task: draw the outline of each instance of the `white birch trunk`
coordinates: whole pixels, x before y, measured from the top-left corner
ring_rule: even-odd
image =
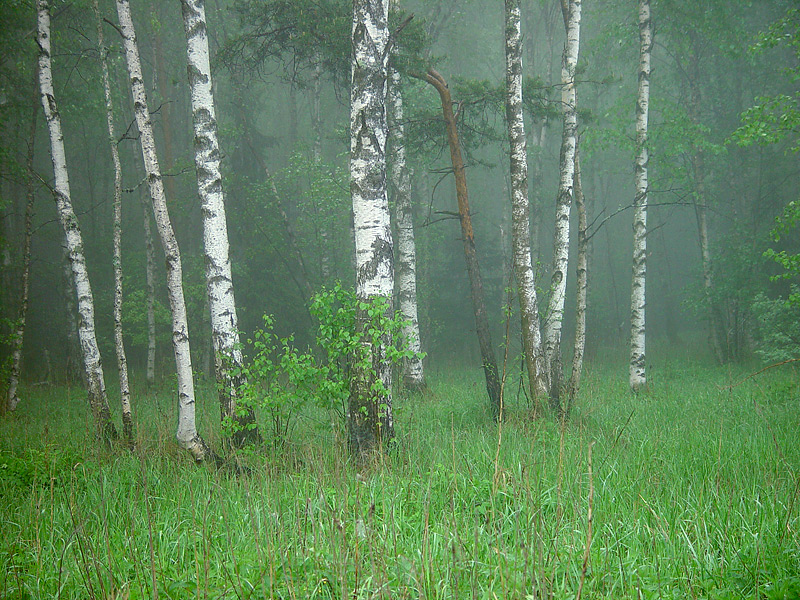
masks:
[[[114,172],[113,232],[114,299],[113,304],[114,339],[119,375],[123,430],[123,437],[129,444],[133,444],[133,424],[131,406],[131,397],[122,325],[122,262],[121,245],[122,225],[121,221],[122,209],[122,175],[120,157],[115,135],[114,114],[107,57],[108,51],[105,45],[99,9],[97,0],[93,0],[93,7],[97,23],[98,46],[101,60],[102,76],[106,106],[107,128]]]
[[[388,0],[354,0],[353,5],[350,136],[350,175],[354,222],[356,273],[356,293],[359,304],[383,297],[391,303],[393,291],[393,248],[386,185],[386,160],[387,120],[386,105],[389,33],[388,28]],[[385,353],[391,340],[387,334],[377,346],[366,342],[364,350],[371,359],[373,369],[387,391],[385,395],[375,393],[369,374],[359,371],[353,374],[348,412],[349,440],[352,452],[361,453],[378,448],[393,436],[392,398],[391,394],[392,370]],[[366,327],[368,317],[366,311],[358,309],[358,328]]]
[[[522,103],[523,99],[522,80],[522,43],[519,0],[505,0],[505,42],[507,95],[506,100],[506,112],[510,150],[510,169],[511,179],[513,268],[517,284],[521,318],[523,346],[529,376],[531,393],[536,400],[547,397],[547,378],[540,329],[538,305],[531,254],[527,166],[527,146]]]
[[[562,57],[562,95],[563,127],[560,157],[560,175],[557,201],[553,259],[547,321],[545,328],[545,354],[549,377],[550,397],[553,407],[561,411],[560,395],[562,386],[563,374],[561,355],[561,338],[565,299],[569,252],[570,215],[572,202],[577,120],[575,73],[579,49],[580,34],[581,0],[570,0],[566,22],[567,37]]]
[[[37,0],[37,40],[39,47],[39,80],[42,104],[48,126],[55,182],[54,193],[60,221],[64,230],[73,284],[76,293],[79,318],[78,332],[83,358],[89,400],[98,436],[106,441],[117,438],[117,431],[111,419],[106,392],[100,352],[96,340],[93,297],[87,271],[80,228],[72,206],[61,123],[54,92],[51,63],[51,48],[49,4],[47,0]]]
[[[639,20],[640,58],[638,76],[638,94],[636,106],[636,136],[637,154],[635,160],[635,188],[633,229],[634,235],[633,266],[631,296],[631,338],[629,376],[629,383],[632,390],[637,391],[646,385],[645,350],[646,335],[645,315],[646,297],[645,293],[647,248],[646,243],[647,228],[648,152],[647,142],[648,136],[649,93],[650,81],[650,58],[652,46],[652,32],[649,0],[639,0]]]
[[[176,435],[178,443],[191,454],[197,463],[214,456],[196,430],[195,396],[185,302],[182,284],[182,269],[180,253],[169,216],[156,150],[142,73],[136,37],[130,9],[129,0],[117,0],[116,4],[130,81],[136,120],[140,135],[140,141],[150,192],[154,214],[166,261],[168,295],[172,317],[172,336],[177,375],[178,395],[178,425]]]
[[[415,355],[405,361],[403,367],[403,382],[406,387],[413,390],[422,390],[425,386],[423,361],[420,356],[421,350],[418,315],[416,280],[416,249],[414,232],[410,174],[406,160],[403,101],[400,85],[400,73],[391,68],[388,98],[389,109],[388,113],[391,135],[391,152],[392,156],[391,173],[396,217],[397,237],[397,261],[396,270],[399,310],[406,324],[403,329],[403,336],[409,348]]]
[[[237,414],[237,400],[242,382],[241,373],[243,364],[231,268],[223,183],[220,168],[220,156],[213,92],[204,4],[202,0],[182,0],[182,8],[187,45],[188,73],[193,117],[195,161],[198,187],[201,204],[208,304],[211,324],[216,378],[218,388],[222,421],[232,420],[238,423],[239,429],[234,436],[235,443],[241,444],[250,439],[258,432],[250,426],[255,424],[255,419],[251,408],[241,419]]]
[[[6,408],[9,412],[13,412],[19,404],[20,400],[18,393],[24,336],[29,298],[33,210],[35,198],[35,178],[33,167],[36,128],[38,112],[37,102],[33,101],[26,162],[26,206],[24,220],[24,231],[22,255],[23,259],[21,282],[19,314],[15,326],[6,399]]]
[[[586,343],[586,321],[588,294],[588,267],[589,241],[587,237],[587,210],[584,196],[582,190],[582,181],[580,161],[580,154],[576,147],[574,185],[574,198],[578,214],[578,243],[576,261],[576,316],[572,370],[569,386],[568,405],[564,408],[567,415],[580,388],[581,375]]]
[[[148,343],[147,349],[146,378],[147,385],[153,386],[155,382],[156,334],[155,313],[155,252],[150,217],[150,210],[142,195],[143,220],[146,256],[146,269],[145,278],[147,295],[146,300]]]

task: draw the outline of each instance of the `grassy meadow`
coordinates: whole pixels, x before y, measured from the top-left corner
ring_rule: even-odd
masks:
[[[573,418],[563,426],[548,418],[532,418],[518,394],[518,374],[506,383],[507,416],[501,428],[490,421],[480,369],[462,366],[430,371],[427,394],[396,398],[397,446],[381,461],[359,467],[348,459],[341,434],[325,414],[299,416],[289,444],[240,456],[250,473],[194,465],[172,440],[175,421],[174,393],[167,384],[157,390],[135,389],[138,449],[98,448],[91,435],[91,421],[81,389],[55,386],[28,388],[17,414],[0,420],[0,598],[164,598],[294,599],[463,598],[568,599],[623,598],[800,599],[800,377],[792,365],[772,369],[729,388],[759,367],[715,367],[687,356],[652,359],[649,390],[634,397],[628,390],[624,360],[589,364]],[[199,400],[201,434],[219,449],[218,412],[212,385],[204,384]]]

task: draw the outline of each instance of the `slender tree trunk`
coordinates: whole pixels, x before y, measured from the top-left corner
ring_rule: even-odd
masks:
[[[155,3],[151,13],[153,29],[153,49],[155,72],[154,91],[157,91],[161,101],[159,108],[160,117],[159,121],[163,138],[163,163],[167,176],[163,183],[168,198],[176,199],[175,179],[173,172],[175,166],[173,136],[173,120],[172,105],[174,100],[171,96],[171,91],[168,86],[169,77],[166,66],[163,47],[163,38],[164,26],[161,15],[164,3]]]
[[[505,0],[505,19],[506,86],[507,90],[506,111],[510,149],[510,161],[512,213],[513,262],[520,306],[523,346],[532,394],[536,401],[547,397],[547,378],[542,345],[537,296],[531,254],[527,167],[527,144],[524,127],[522,77],[522,43],[519,0]]]
[[[547,321],[545,325],[545,353],[549,376],[551,406],[560,413],[564,410],[560,398],[563,385],[563,371],[561,353],[561,336],[566,290],[566,277],[568,268],[570,217],[573,189],[577,120],[575,73],[579,50],[580,34],[581,0],[569,0],[568,10],[565,14],[567,37],[562,58],[562,95],[563,127],[560,157],[560,175],[557,201],[552,273]],[[561,4],[566,7],[566,0]]]
[[[10,412],[14,412],[20,401],[18,391],[21,369],[23,345],[29,299],[32,226],[36,186],[33,166],[36,128],[38,112],[38,102],[33,101],[31,111],[31,118],[26,159],[26,204],[24,220],[24,232],[22,254],[23,263],[22,268],[19,311],[13,338],[6,404],[6,409]],[[37,95],[34,88],[34,96]]]
[[[705,157],[702,148],[694,148],[691,158],[692,175],[694,179],[694,193],[693,200],[697,222],[705,296],[709,312],[708,317],[710,343],[718,361],[724,364],[729,359],[726,330],[719,304],[714,298],[714,286],[713,263],[710,248],[707,215],[707,193],[705,185]],[[691,54],[688,68],[689,74],[689,90],[690,94],[689,113],[691,119],[697,126],[701,125],[701,111],[703,101],[701,83],[699,41],[693,33],[691,38]]]
[[[386,160],[387,120],[386,103],[389,41],[388,20],[389,0],[354,0],[353,5],[350,135],[350,178],[354,220],[356,265],[357,326],[361,332],[368,326],[369,314],[361,307],[376,298],[387,299],[390,311],[393,291],[393,251],[386,183]],[[386,355],[391,339],[387,332],[378,344],[363,340],[363,351],[373,365],[371,373],[354,364],[347,417],[350,449],[360,455],[379,448],[394,436],[391,387],[392,383],[392,367]],[[373,377],[379,378],[384,390],[378,393]]]
[[[427,73],[419,77],[434,87],[439,93],[445,122],[456,186],[456,192],[463,239],[465,259],[471,287],[471,296],[488,395],[492,412],[495,419],[500,418],[501,386],[485,305],[481,273],[477,257],[469,205],[469,199],[465,171],[455,116],[453,112],[453,103],[447,83],[441,75],[433,69],[429,69]]]
[[[66,332],[66,357],[65,380],[70,384],[81,382],[85,383],[85,371],[82,365],[82,353],[78,327],[78,308],[76,301],[68,244],[65,236],[62,246],[62,255],[61,268],[62,288],[65,302]]]
[[[172,316],[172,335],[176,366],[178,391],[178,424],[176,437],[180,445],[190,453],[197,462],[215,457],[196,430],[195,396],[185,302],[182,284],[182,269],[180,253],[169,216],[154,140],[151,120],[142,75],[138,48],[130,8],[129,0],[117,0],[116,4],[128,69],[137,125],[140,133],[140,141],[156,223],[164,252],[167,270],[167,288]]]
[[[108,135],[114,171],[113,234],[114,303],[113,313],[114,325],[114,338],[119,376],[124,439],[131,445],[133,441],[133,423],[131,407],[131,397],[122,325],[122,304],[123,300],[122,281],[122,264],[121,245],[122,225],[121,221],[122,211],[122,171],[114,124],[114,114],[107,57],[108,51],[105,45],[99,9],[97,0],[92,0],[97,23],[97,41],[101,59],[102,75],[106,106]]]
[[[543,191],[544,153],[549,127],[549,118],[545,116],[534,126],[532,140],[535,147],[532,166],[533,178],[531,185],[531,251],[535,274],[538,272],[541,253],[542,195]],[[554,31],[555,27],[555,12],[552,5],[545,2],[541,6],[541,19],[544,24],[547,49],[545,56],[544,75],[543,79],[546,86],[551,86],[553,75]],[[533,47],[533,34],[527,35],[532,41],[528,44],[528,48]]]
[[[243,360],[239,336],[238,323],[231,269],[223,184],[220,169],[220,156],[206,28],[205,10],[202,0],[182,0],[182,6],[187,45],[188,68],[194,129],[195,160],[198,186],[202,207],[207,290],[215,363],[215,372],[219,395],[222,422],[235,421],[238,427],[233,439],[237,445],[259,441],[253,410],[250,406],[240,415],[237,409],[237,401],[243,381],[242,374]]]
[[[141,200],[143,212],[143,218],[146,258],[146,303],[148,340],[146,370],[146,380],[149,387],[155,384],[156,336],[155,309],[155,251],[150,219],[150,210],[143,196]]]
[[[410,173],[406,162],[405,131],[402,93],[400,87],[400,73],[392,68],[389,89],[389,124],[392,162],[391,171],[397,227],[397,261],[396,272],[398,292],[399,309],[406,324],[403,329],[403,336],[414,356],[406,360],[403,366],[403,384],[411,390],[424,390],[425,384],[423,362],[420,356],[421,348],[418,317],[416,271],[416,249],[414,231]]]
[[[630,387],[635,392],[646,386],[646,366],[645,355],[646,325],[645,314],[646,300],[645,287],[646,283],[648,178],[648,127],[650,72],[650,58],[652,46],[652,30],[649,0],[639,0],[639,21],[640,59],[638,81],[638,96],[636,106],[636,137],[637,153],[634,166],[635,174],[633,272],[631,294],[631,338],[629,376]]]
[[[583,361],[585,352],[586,338],[586,322],[588,291],[589,241],[587,234],[588,225],[586,204],[582,189],[582,181],[580,161],[580,153],[576,146],[574,185],[574,198],[578,214],[578,241],[576,261],[576,317],[572,371],[569,386],[568,403],[564,410],[567,416],[580,388]]]
[[[106,392],[100,352],[96,340],[93,297],[87,271],[80,228],[72,206],[60,116],[54,94],[51,63],[51,48],[49,4],[47,0],[37,0],[38,23],[37,40],[39,47],[39,79],[42,102],[50,136],[51,152],[55,178],[54,194],[61,223],[65,233],[73,281],[75,288],[80,318],[78,330],[87,382],[88,395],[98,437],[106,442],[117,438],[117,431],[111,419]]]

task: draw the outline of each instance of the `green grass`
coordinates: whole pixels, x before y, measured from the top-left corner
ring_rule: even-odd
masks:
[[[382,463],[358,468],[348,460],[341,437],[332,432],[327,418],[310,415],[299,420],[288,447],[241,458],[253,469],[247,476],[195,465],[173,444],[174,400],[168,385],[156,392],[136,391],[137,452],[96,447],[82,390],[59,387],[30,389],[17,414],[0,421],[0,598],[156,598],[364,598],[576,598],[586,545],[589,486],[593,486],[593,533],[582,598],[800,598],[800,383],[797,372],[787,367],[770,371],[730,389],[726,386],[749,373],[746,368],[714,369],[688,359],[664,359],[653,364],[650,391],[633,397],[627,390],[624,365],[590,364],[573,418],[564,428],[549,419],[533,419],[516,396],[517,380],[508,379],[508,412],[498,453],[498,426],[491,424],[479,369],[430,373],[430,391],[423,396],[396,399],[398,445]],[[202,386],[199,405],[203,435],[219,448],[213,390]],[[592,477],[587,461],[592,446]]]

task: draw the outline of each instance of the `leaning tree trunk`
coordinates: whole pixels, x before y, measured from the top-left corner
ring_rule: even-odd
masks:
[[[421,350],[418,316],[416,281],[416,250],[414,233],[410,175],[406,160],[404,113],[399,72],[392,68],[388,96],[391,151],[392,158],[391,173],[396,216],[397,236],[397,260],[396,271],[399,308],[404,321],[403,336],[413,356],[405,361],[403,367],[403,383],[410,390],[422,390],[425,386],[424,371]]]
[[[519,0],[505,0],[506,25],[505,30],[506,71],[506,111],[509,136],[512,209],[513,266],[517,284],[521,316],[523,346],[530,383],[531,393],[536,400],[547,398],[547,381],[540,329],[538,305],[531,254],[530,237],[530,224],[527,171],[527,144],[525,134],[522,100],[522,48]]]
[[[629,376],[629,385],[635,393],[646,385],[645,343],[646,339],[645,303],[646,265],[647,252],[646,241],[647,230],[648,154],[648,128],[650,69],[650,58],[652,46],[652,31],[649,0],[639,0],[639,19],[640,59],[638,81],[638,96],[636,106],[636,137],[637,153],[635,161],[635,188],[633,229],[634,233],[633,268],[631,295],[631,338]]]
[[[122,171],[114,124],[114,115],[107,58],[108,51],[105,45],[98,5],[98,0],[93,0],[93,7],[97,22],[97,41],[101,59],[102,75],[106,105],[108,135],[114,171],[113,234],[114,303],[113,313],[114,325],[114,339],[119,375],[123,430],[123,436],[129,444],[133,444],[133,423],[131,407],[131,397],[122,325],[122,269],[121,244],[122,226],[121,222],[122,210]]]
[[[232,421],[238,424],[233,439],[236,445],[259,441],[253,409],[249,407],[244,411],[237,411],[237,401],[243,382],[242,372],[243,360],[239,336],[238,323],[231,269],[223,184],[220,169],[220,153],[215,113],[204,4],[201,0],[182,0],[182,8],[187,44],[188,71],[193,118],[195,159],[198,187],[202,208],[207,291],[215,362],[215,373],[218,388],[222,422]]]
[[[585,200],[582,189],[580,154],[576,146],[574,184],[574,198],[578,214],[578,238],[576,262],[576,316],[572,370],[569,386],[569,392],[566,406],[564,411],[567,416],[580,388],[582,370],[586,341],[586,322],[588,287],[588,255],[589,239],[587,233],[587,212]]]
[[[490,408],[495,419],[500,417],[501,385],[485,305],[481,273],[477,257],[470,212],[468,191],[462,154],[455,116],[453,112],[453,103],[447,83],[441,75],[433,69],[429,69],[427,73],[418,77],[434,87],[439,93],[445,122],[455,180],[459,214],[463,239],[465,259],[471,287],[471,296],[488,395],[490,402]]]
[[[394,283],[393,276],[392,239],[386,185],[386,144],[387,136],[386,103],[389,42],[388,19],[388,0],[354,0],[353,5],[350,135],[350,180],[354,219],[356,265],[357,327],[361,333],[369,326],[368,311],[361,307],[379,297],[388,301],[390,311]],[[362,341],[362,350],[373,369],[365,369],[356,363],[353,368],[348,413],[349,443],[352,451],[361,454],[381,447],[394,436],[391,387],[392,368],[387,356],[392,334],[386,333],[376,345],[365,337]],[[383,390],[376,389],[375,376],[379,379]]]
[[[561,335],[565,301],[569,251],[570,216],[573,193],[573,187],[577,121],[575,73],[579,49],[580,34],[581,0],[569,0],[568,10],[565,15],[565,21],[567,36],[562,57],[562,93],[563,127],[560,157],[560,175],[557,202],[551,282],[547,321],[545,327],[545,354],[549,375],[550,396],[551,406],[561,414],[563,409],[560,397],[563,385],[563,371],[561,355]]]
[[[100,352],[97,343],[95,328],[93,296],[88,276],[80,228],[72,206],[60,116],[54,94],[52,73],[49,4],[47,0],[37,0],[38,23],[37,40],[39,48],[39,79],[42,105],[48,126],[55,180],[54,193],[59,216],[65,235],[73,283],[76,291],[79,317],[78,332],[83,358],[89,400],[98,436],[107,442],[117,438],[117,431],[111,419],[105,385]]]
[[[140,135],[140,143],[148,181],[154,214],[166,261],[167,279],[167,289],[172,317],[172,336],[177,375],[178,395],[178,424],[176,437],[180,445],[190,453],[197,462],[215,457],[196,430],[195,396],[185,302],[182,284],[182,269],[180,253],[169,216],[155,145],[151,120],[144,86],[136,37],[130,9],[129,0],[116,0],[117,9],[130,81],[136,120]]]
[[[21,282],[19,311],[14,333],[6,399],[6,408],[9,412],[13,412],[19,404],[18,388],[21,368],[23,344],[29,297],[29,285],[31,258],[31,247],[33,212],[35,196],[35,177],[33,169],[35,138],[38,109],[38,103],[33,101],[31,111],[31,119],[26,160],[26,206],[24,220],[24,231],[22,255],[23,260]]]

